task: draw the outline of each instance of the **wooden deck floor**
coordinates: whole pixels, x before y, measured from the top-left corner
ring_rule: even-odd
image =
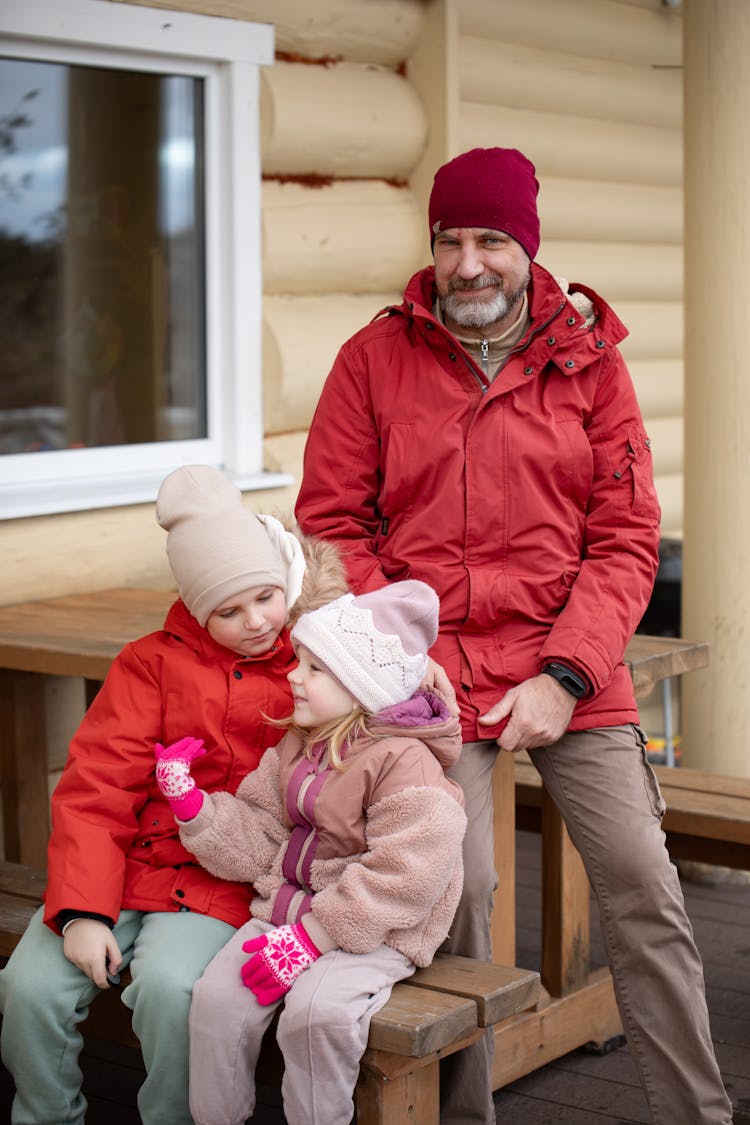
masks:
[[[735,1109],[735,1125],[750,1125],[750,885],[725,882],[712,885],[683,880],[685,898],[697,941],[703,957],[713,1035],[721,1071]],[[497,1125],[629,1125],[650,1120],[626,1045],[603,1056],[580,1049],[495,1093]],[[90,1040],[82,1062],[89,1105],[86,1125],[139,1125],[135,1096],[144,1072],[139,1054]],[[518,911],[520,920],[518,962],[527,967],[540,967],[539,837],[518,832]],[[277,1091],[261,1087],[253,1125],[284,1125]],[[0,1122],[9,1122],[12,1084],[6,1071],[0,1069]],[[592,921],[593,960],[598,964],[604,964],[594,910]]]

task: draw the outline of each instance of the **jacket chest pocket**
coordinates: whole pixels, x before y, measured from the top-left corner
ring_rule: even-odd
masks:
[[[414,486],[412,472],[412,455],[414,436],[414,424],[406,422],[399,422],[390,424],[385,434],[382,445],[380,466],[381,470],[380,511],[384,523],[392,516],[407,514],[414,501]],[[383,534],[387,534],[387,523],[385,528],[380,529]]]

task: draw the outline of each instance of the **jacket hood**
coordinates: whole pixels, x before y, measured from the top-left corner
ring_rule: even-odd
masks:
[[[420,691],[403,703],[385,709],[372,717],[369,726],[372,737],[412,737],[424,742],[444,769],[448,769],[455,764],[461,754],[461,730],[459,720],[451,715],[443,700],[434,692]]]

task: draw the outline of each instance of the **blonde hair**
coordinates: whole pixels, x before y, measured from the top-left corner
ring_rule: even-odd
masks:
[[[301,727],[295,723],[292,715],[284,719],[271,721],[299,737],[303,744],[306,756],[311,759],[313,746],[320,742],[325,742],[332,767],[340,771],[346,768],[342,755],[345,746],[370,733],[368,723],[370,715],[358,702],[353,709],[341,718],[332,720],[325,724],[311,729]]]

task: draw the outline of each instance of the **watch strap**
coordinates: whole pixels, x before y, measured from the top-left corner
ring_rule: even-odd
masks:
[[[585,680],[575,671],[568,666],[559,662],[550,662],[543,667],[542,673],[549,675],[555,679],[573,696],[577,699],[584,697],[588,691],[588,686]]]

